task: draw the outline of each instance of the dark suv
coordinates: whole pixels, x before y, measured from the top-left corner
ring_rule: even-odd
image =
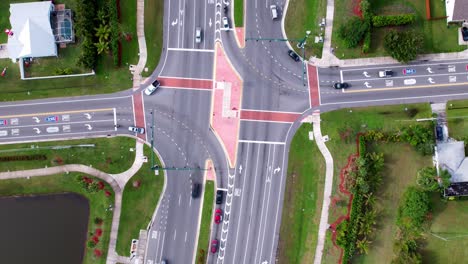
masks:
[[[199,183],[195,183],[193,184],[192,193],[192,197],[194,198],[198,198],[200,194],[201,184]]]
[[[223,200],[223,191],[219,190],[217,190],[216,195],[216,204],[222,204]]]
[[[464,41],[468,41],[468,29],[467,27],[463,27],[461,28],[462,36]]]
[[[297,62],[300,61],[300,58],[294,51],[290,50],[289,49],[288,54],[293,60]]]

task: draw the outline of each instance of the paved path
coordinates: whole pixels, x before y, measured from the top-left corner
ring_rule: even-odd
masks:
[[[324,138],[322,137],[320,125],[320,112],[314,112],[312,119],[313,125],[313,129],[315,141],[325,160],[326,166],[326,174],[322,208],[318,234],[318,238],[314,261],[314,264],[319,264],[321,263],[326,234],[328,227],[329,208],[333,182],[333,159],[328,149],[325,144]]]
[[[144,143],[143,143],[138,140],[137,139],[136,148],[136,153],[134,162],[130,168],[126,171],[118,174],[110,174],[110,176],[114,178],[114,179],[122,190],[123,190],[126,184],[130,179],[131,177],[137,173],[142,166],[144,162],[148,161],[147,160],[144,156],[143,150],[144,146]]]
[[[139,59],[138,63],[135,68],[133,68],[134,72],[133,73],[133,88],[138,89],[142,80],[141,74],[146,64],[147,58],[147,50],[145,37],[144,26],[144,0],[137,0],[137,13],[136,17],[137,19],[137,35],[139,47]]]
[[[311,57],[308,63],[321,67],[337,66],[344,67],[359,66],[368,65],[395,64],[399,62],[391,57],[378,57],[355,59],[349,59],[341,60],[335,56],[335,55],[332,51],[331,40],[333,28],[334,6],[334,0],[327,0],[326,23],[323,49],[322,54],[322,59]],[[445,53],[429,54],[419,55],[416,60],[426,61],[427,60],[451,60],[464,59],[468,57],[468,50],[460,52]]]

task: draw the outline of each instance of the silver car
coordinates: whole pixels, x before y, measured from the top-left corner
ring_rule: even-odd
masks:
[[[144,91],[146,95],[150,95],[153,94],[160,85],[160,82],[157,80],[156,80],[146,88],[145,91]]]
[[[224,29],[229,29],[229,21],[227,17],[223,17],[222,20],[223,25]]]
[[[201,43],[202,39],[202,31],[200,27],[196,27],[195,34],[195,42],[197,43]]]
[[[129,126],[128,130],[131,132],[137,133],[139,134],[143,134],[145,133],[145,129],[141,127]]]

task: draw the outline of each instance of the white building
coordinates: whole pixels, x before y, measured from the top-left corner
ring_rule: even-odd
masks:
[[[8,37],[8,50],[9,56],[15,63],[19,58],[34,57],[40,57],[57,56],[57,47],[51,25],[51,12],[54,11],[54,6],[51,1],[44,1],[40,2],[35,2],[14,4],[10,4],[10,22],[13,35]]]
[[[454,22],[467,22],[468,20],[468,0],[445,0],[446,6],[447,23]]]

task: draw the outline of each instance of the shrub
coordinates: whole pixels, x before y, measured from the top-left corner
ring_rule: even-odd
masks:
[[[97,225],[101,225],[103,223],[103,219],[98,217],[97,216],[94,220],[94,223]]]
[[[109,21],[109,22],[111,30],[111,40],[110,47],[112,54],[113,58],[114,66],[120,66],[120,62],[121,60],[119,54],[119,46],[120,32],[118,20],[118,5],[119,3],[115,0],[108,0],[107,5],[108,3]]]
[[[345,44],[348,48],[352,48],[356,47],[361,39],[362,39],[369,28],[369,23],[363,20],[356,16],[354,16],[349,20],[339,27],[338,35],[345,43]]]
[[[97,52],[96,47],[93,42],[91,37],[85,37],[81,46],[81,54],[79,58],[78,59],[78,65],[82,66],[89,69],[93,69],[96,63]]]
[[[386,50],[392,57],[400,62],[407,63],[407,62],[415,59],[418,54],[422,51],[423,45],[423,37],[420,33],[413,31],[406,31],[400,32],[392,30],[385,35],[384,42],[384,46]]]
[[[404,229],[414,230],[416,231],[421,230],[427,214],[430,210],[430,198],[428,194],[424,190],[417,188],[413,186],[409,186],[405,192],[400,206],[398,210],[397,224]]]
[[[97,245],[96,244],[93,240],[89,240],[87,243],[88,248],[93,248]]]
[[[373,15],[371,12],[371,8],[370,3],[368,0],[362,0],[360,4],[360,10],[364,19],[371,19]]]
[[[363,44],[362,49],[362,53],[368,53],[370,48],[371,42],[371,30],[368,30],[365,35]]]
[[[372,19],[372,25],[376,27],[393,26],[398,26],[403,25],[410,24],[414,23],[416,19],[416,15],[414,14],[403,14],[401,15],[393,15],[377,16],[373,16]]]

